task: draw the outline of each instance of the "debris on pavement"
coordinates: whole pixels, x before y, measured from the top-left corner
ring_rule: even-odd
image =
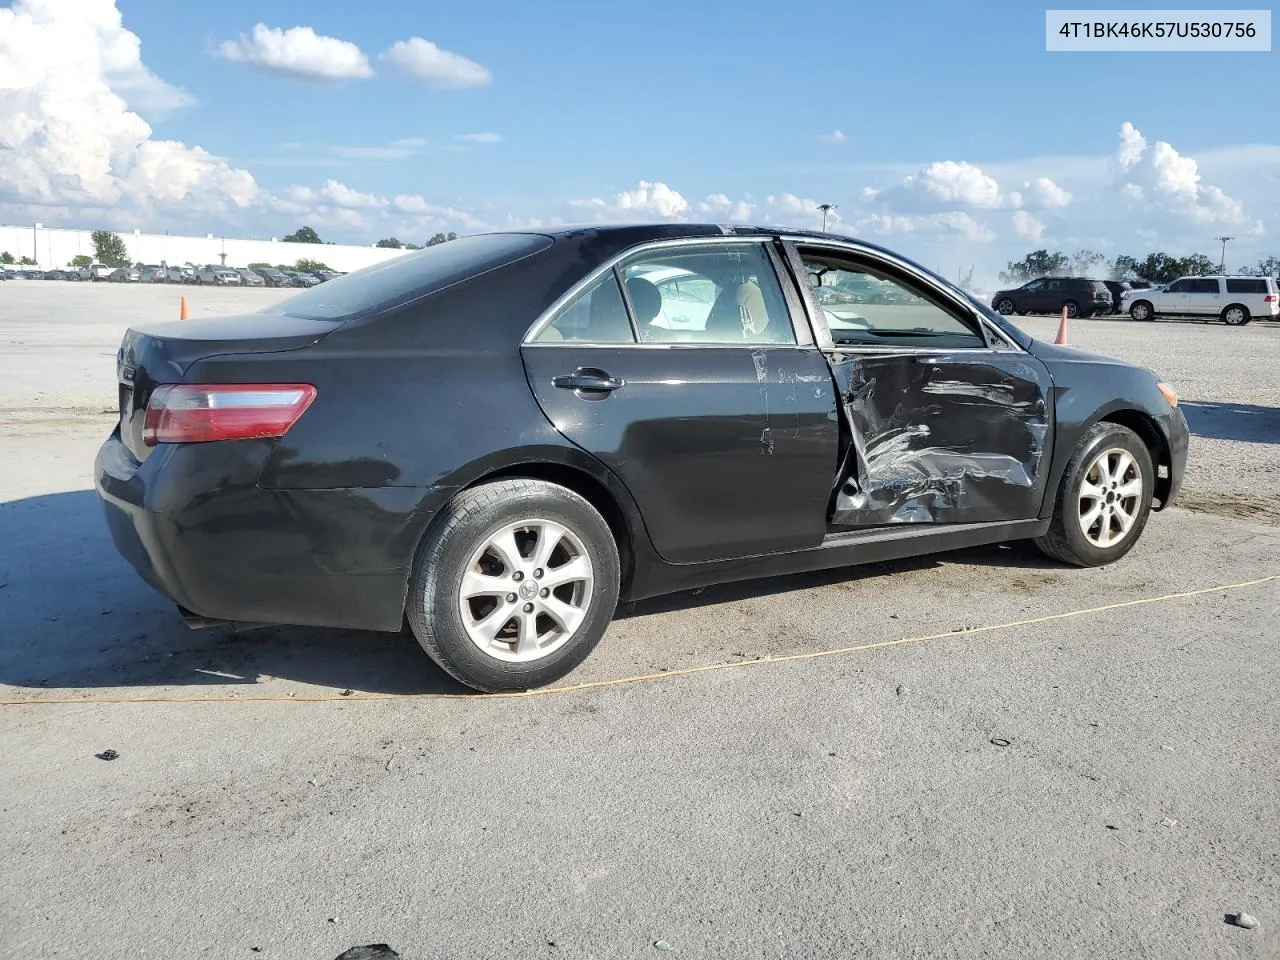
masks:
[[[1231,914],[1227,915],[1228,922],[1236,926],[1246,929],[1256,929],[1259,925],[1257,918],[1250,914],[1242,911],[1236,914]]]
[[[113,749],[108,749],[94,755],[96,758],[105,761],[113,761],[119,757],[119,753]]]
[[[673,948],[666,940],[658,940],[653,943],[654,948],[661,952],[670,952]]]
[[[1176,825],[1178,821],[1175,818],[1165,817],[1160,821],[1160,825],[1167,827],[1172,827]]]
[[[991,738],[990,743],[998,747],[1007,747],[1011,745],[1011,741],[1003,738]]]
[[[334,960],[400,960],[400,955],[386,944],[373,944],[351,948],[340,955]]]

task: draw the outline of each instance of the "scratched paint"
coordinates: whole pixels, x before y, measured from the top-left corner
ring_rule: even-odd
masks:
[[[1032,515],[1037,507],[1049,417],[1043,388],[1030,369],[1004,369],[993,363],[896,357],[855,357],[832,366],[841,390],[845,450],[831,509],[833,523],[842,526],[938,522],[978,522]]]

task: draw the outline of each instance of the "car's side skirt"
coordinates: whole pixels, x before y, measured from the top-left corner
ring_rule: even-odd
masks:
[[[1018,521],[964,524],[879,527],[829,534],[819,546],[809,549],[746,559],[682,565],[660,563],[638,569],[625,599],[635,600],[723,583],[879,562],[1041,536],[1049,528],[1050,520],[1031,519]]]

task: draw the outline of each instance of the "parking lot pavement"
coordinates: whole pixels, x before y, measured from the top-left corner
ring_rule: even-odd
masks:
[[[649,956],[660,939],[684,955],[712,957],[904,955],[1258,957],[1280,956],[1280,746],[1275,679],[1279,674],[1280,522],[1264,508],[1275,492],[1277,330],[1157,324],[1149,336],[1119,322],[1078,321],[1071,340],[1166,370],[1186,400],[1261,408],[1262,412],[1202,419],[1187,491],[1209,499],[1223,476],[1237,484],[1246,512],[1174,509],[1154,517],[1135,552],[1115,567],[1082,571],[1050,564],[1023,544],[724,587],[647,602],[625,612],[566,691],[499,700],[459,695],[406,636],[300,629],[190,632],[110,549],[90,486],[92,455],[110,420],[73,416],[59,394],[39,417],[6,420],[0,431],[0,687],[0,721],[6,752],[0,806],[11,827],[0,896],[7,927],[0,956],[258,956],[332,958],[351,945],[387,941],[405,956]],[[1261,928],[1243,931],[1223,919],[1241,909],[1260,917]],[[72,361],[92,365],[55,332],[43,332]],[[1205,450],[1221,450],[1221,464],[1199,464]],[[15,365],[0,354],[0,380]]]

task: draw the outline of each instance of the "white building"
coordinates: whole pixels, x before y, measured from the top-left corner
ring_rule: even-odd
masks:
[[[125,243],[131,263],[182,265],[189,262],[198,266],[208,264],[244,267],[251,263],[292,264],[301,258],[321,261],[333,270],[347,272],[404,254],[404,250],[353,245],[287,243],[274,238],[267,240],[251,240],[217,237],[210,233],[202,237],[164,235],[116,231]],[[67,266],[74,257],[81,255],[92,257],[95,253],[90,230],[47,228],[38,223],[24,226],[0,225],[0,252],[8,251],[16,262],[24,257],[33,258],[43,270]]]

